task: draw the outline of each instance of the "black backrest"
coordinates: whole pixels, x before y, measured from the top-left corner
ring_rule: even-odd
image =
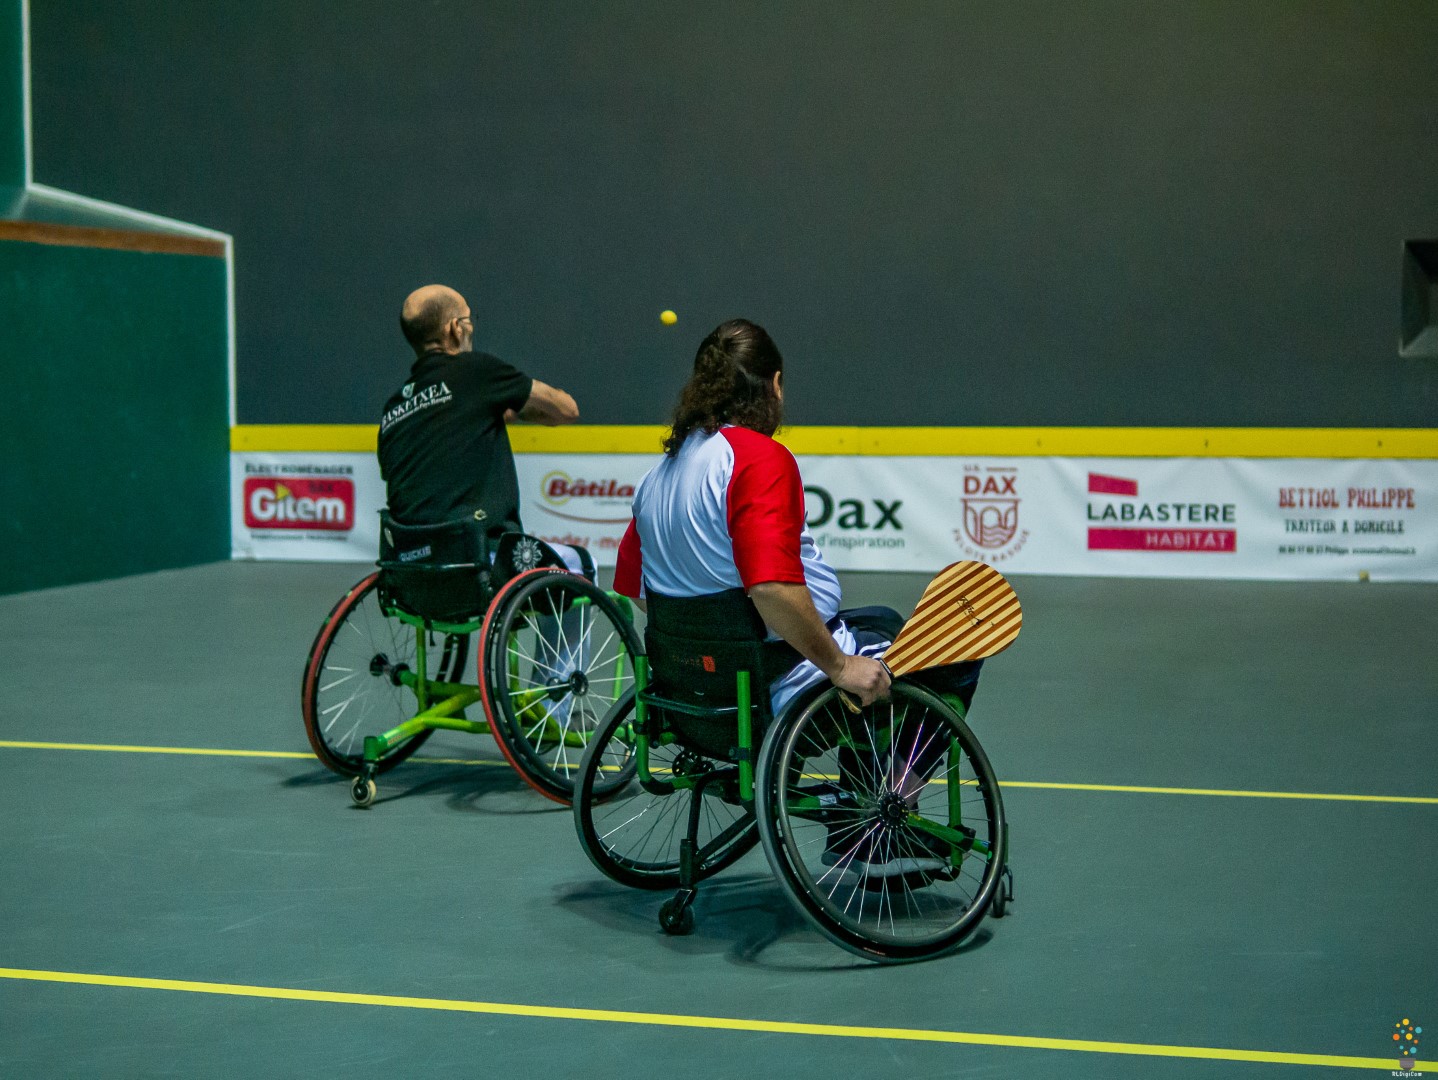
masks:
[[[732,590],[690,598],[668,597],[646,590],[647,616],[645,646],[657,693],[682,701],[720,708],[736,704],[736,674],[741,671],[750,672],[753,703],[767,713],[769,683],[788,671],[803,658],[783,641],[765,641],[766,628],[754,605],[741,587]]]
[[[483,615],[493,594],[487,525],[481,511],[439,524],[410,525],[399,522],[381,509],[380,556],[382,599],[411,613],[438,622],[466,622]]]

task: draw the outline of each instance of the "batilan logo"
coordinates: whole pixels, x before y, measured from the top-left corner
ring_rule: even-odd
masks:
[[[627,524],[630,519],[630,509],[634,494],[634,485],[612,478],[593,480],[572,477],[561,471],[550,471],[540,481],[540,491],[544,504],[540,509],[549,514],[566,520],[597,524]],[[558,507],[565,507],[568,512],[562,511]],[[598,517],[596,511],[605,515]]]
[[[971,557],[990,563],[1002,561],[1015,555],[1023,546],[1029,534],[1020,528],[1019,516],[1021,500],[1018,490],[1019,473],[1016,467],[965,465],[962,478],[962,500],[963,528],[954,530],[955,539]]]
[[[349,531],[354,525],[354,486],[352,480],[340,478],[250,477],[243,482],[244,521],[247,528],[259,530]]]

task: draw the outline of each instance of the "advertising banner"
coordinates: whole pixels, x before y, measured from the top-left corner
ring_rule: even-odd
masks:
[[[885,457],[800,456],[809,530],[831,564],[843,570],[931,571],[958,559],[982,560],[1007,572],[1099,576],[1317,580],[1321,579],[1438,580],[1438,461],[1317,459]],[[235,557],[373,561],[377,547],[377,514],[385,495],[372,454],[235,453],[231,455]],[[600,566],[611,566],[630,513],[634,487],[657,459],[651,454],[518,454],[522,517],[529,532],[547,540],[587,547]]]
[[[378,509],[384,505],[384,490],[373,454],[339,453],[244,453],[231,453],[232,558],[313,560],[318,561],[375,561],[378,549]]]

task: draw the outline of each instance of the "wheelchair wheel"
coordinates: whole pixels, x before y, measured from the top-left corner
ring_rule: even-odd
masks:
[[[634,758],[634,692],[631,688],[613,708],[585,750],[576,781],[573,804],[577,832],[585,852],[596,867],[613,880],[632,887],[658,890],[676,888],[680,883],[680,844],[686,835],[693,799],[701,797],[695,881],[728,867],[753,848],[759,839],[751,812],[737,801],[737,767],[673,744],[649,749],[649,773],[662,789],[647,791],[637,779]],[[714,793],[697,797],[693,788],[672,786],[674,776],[698,778],[707,773],[719,774],[708,788]]]
[[[480,682],[485,710],[497,744],[525,781],[545,796],[569,805],[580,760],[593,732],[634,681],[634,656],[642,652],[635,630],[611,597],[583,577],[544,567],[513,578],[496,596],[485,619],[480,646]]]
[[[1006,828],[999,789],[986,755],[962,719],[941,699],[919,686],[896,681],[891,699],[850,715],[830,688],[794,710],[770,732],[761,750],[756,783],[756,813],[766,855],[775,873],[809,922],[840,946],[872,960],[899,962],[930,958],[954,949],[983,919],[1000,885]]]
[[[334,772],[353,777],[364,770],[364,736],[382,734],[414,716],[419,707],[415,692],[391,678],[403,665],[413,669],[416,657],[415,631],[409,626],[385,615],[379,604],[376,572],[359,582],[330,612],[312,645],[302,684],[302,712],[308,740],[319,760]],[[451,635],[426,649],[431,678],[441,681],[455,680],[462,674],[468,648],[468,636]],[[412,755],[432,732],[423,731],[391,750],[378,762],[378,771],[385,771]]]

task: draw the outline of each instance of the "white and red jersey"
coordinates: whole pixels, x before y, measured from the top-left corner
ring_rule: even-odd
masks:
[[[806,585],[821,618],[830,624],[835,641],[846,654],[856,651],[854,636],[837,618],[842,593],[834,570],[825,562],[805,524],[804,492],[797,464],[791,452],[771,438],[746,428],[728,425],[712,435],[699,430],[689,436],[675,457],[666,457],[642,479],[635,492],[632,520],[619,547],[614,588],[625,596],[641,597],[646,587],[664,596],[693,597],[772,581]],[[770,687],[775,715],[796,692],[824,678],[813,664],[806,660]]]

